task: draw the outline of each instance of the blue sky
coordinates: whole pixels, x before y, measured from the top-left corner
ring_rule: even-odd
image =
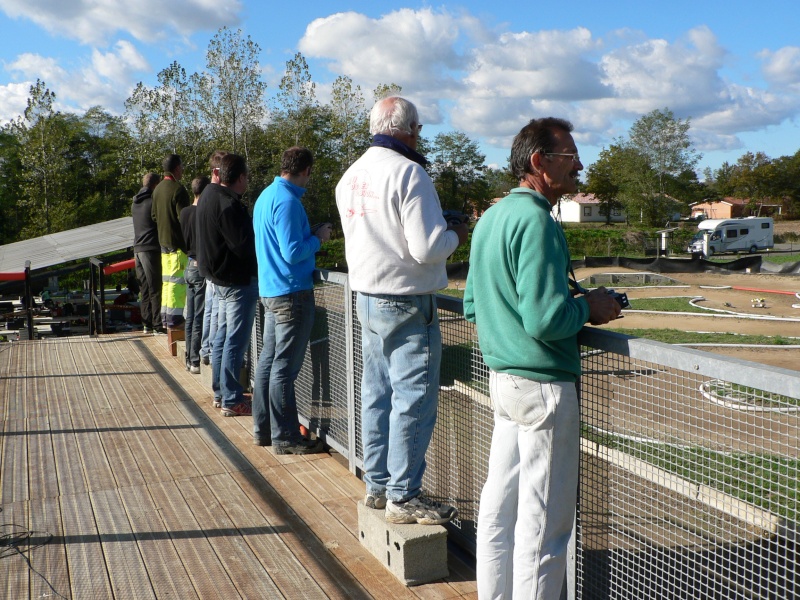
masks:
[[[261,0],[0,0],[0,122],[13,118],[23,112],[30,86],[39,77],[56,93],[60,110],[79,112],[98,104],[118,115],[137,81],[153,86],[158,72],[176,60],[190,73],[204,70],[207,43],[220,27],[240,28],[262,47],[261,61],[269,95],[276,92],[285,64],[299,50],[307,59],[320,101],[325,101],[332,81],[342,73],[361,86],[369,106],[373,89],[380,83],[397,83],[419,107],[427,135],[458,129],[478,141],[490,164],[504,166],[512,136],[532,117],[552,115],[571,119],[585,166],[592,163],[601,149],[627,133],[633,120],[654,109],[668,107],[680,118],[691,118],[693,143],[703,155],[700,168],[734,161],[747,151],[762,151],[773,157],[794,154],[800,147],[800,3],[795,0],[717,0],[653,2],[579,0],[550,3],[510,0],[492,3],[475,0],[448,3],[363,1],[343,2],[308,0],[299,4]]]

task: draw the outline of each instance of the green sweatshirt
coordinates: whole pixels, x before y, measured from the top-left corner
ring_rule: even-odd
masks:
[[[488,210],[480,219],[472,235],[470,266],[464,298],[465,318],[477,325],[479,345],[485,362],[490,369],[539,381],[575,381],[580,374],[580,359],[576,336],[589,317],[589,306],[585,299],[571,296],[568,281],[570,258],[566,240],[560,226],[551,216],[550,204],[544,196],[528,188],[515,188],[510,194]]]

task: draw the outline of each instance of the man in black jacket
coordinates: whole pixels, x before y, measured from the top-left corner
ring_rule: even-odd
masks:
[[[212,350],[212,382],[215,406],[220,408],[223,416],[251,415],[251,402],[245,399],[239,377],[244,356],[249,344],[258,295],[256,255],[252,220],[241,198],[248,185],[248,172],[244,157],[229,153],[220,160],[219,184],[210,183],[205,189],[197,206],[195,222],[197,260],[201,274],[214,284],[218,295],[219,309],[219,323]]]
[[[160,181],[160,176],[156,173],[149,173],[144,176],[142,183],[142,188],[133,199],[132,212],[135,239],[134,248],[136,275],[140,285],[141,297],[140,308],[144,333],[152,333],[162,329],[160,313],[161,309],[161,289],[162,285],[161,256],[157,227],[151,216],[152,198],[152,192]]]

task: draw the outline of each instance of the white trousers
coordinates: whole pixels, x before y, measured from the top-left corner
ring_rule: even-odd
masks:
[[[490,375],[490,392],[495,414],[495,423],[490,451],[488,476],[481,495],[477,531],[477,586],[479,600],[560,600],[565,575],[568,544],[573,526],[577,495],[580,423],[576,385],[571,382],[541,382],[492,371]]]

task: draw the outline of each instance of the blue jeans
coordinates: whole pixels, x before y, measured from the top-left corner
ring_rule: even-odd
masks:
[[[580,423],[578,399],[574,382],[540,382],[513,375],[490,371],[490,393],[494,411],[494,423],[487,479],[481,494],[477,530],[476,572],[479,598],[524,598],[534,600],[556,600],[560,598],[566,569],[568,544],[573,527],[578,487]]]
[[[200,357],[211,357],[211,349],[217,328],[218,302],[214,284],[210,280],[206,280],[205,305],[201,343],[200,350]]]
[[[357,293],[357,314],[362,327],[363,370],[361,388],[363,459],[367,494],[377,494],[385,491],[388,499],[396,502],[408,500],[420,494],[423,476],[426,466],[425,456],[433,433],[437,414],[441,355],[441,339],[435,295],[371,295]]]
[[[199,366],[200,362],[199,352],[203,330],[203,324],[206,287],[206,280],[200,274],[196,260],[189,259],[184,275],[186,282],[185,338],[186,342],[186,363],[195,366]]]
[[[294,444],[300,441],[299,424],[295,390],[295,381],[303,363],[314,320],[315,307],[313,289],[271,298],[261,297],[265,309],[263,333],[263,345],[256,369],[253,398],[254,439],[266,439],[271,436],[273,446]]]
[[[216,286],[219,304],[218,327],[212,350],[212,385],[215,397],[221,399],[223,408],[230,408],[243,400],[243,388],[239,380],[243,360],[248,347],[253,324],[258,293],[257,281],[254,277],[249,284],[240,286]]]

